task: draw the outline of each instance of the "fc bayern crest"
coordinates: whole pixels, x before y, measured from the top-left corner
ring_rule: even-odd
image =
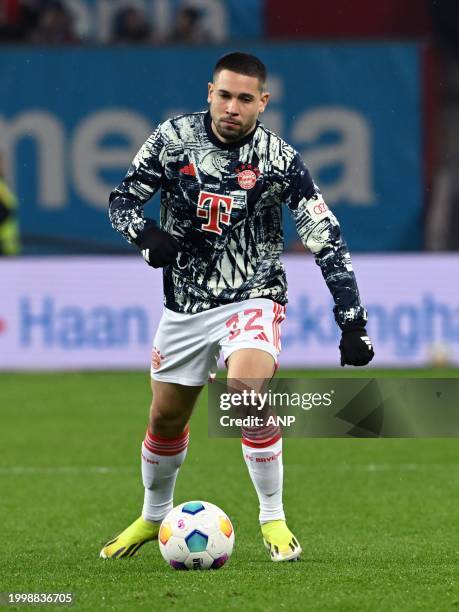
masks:
[[[154,370],[160,369],[162,360],[164,357],[156,346],[154,346],[152,350],[152,366]]]
[[[241,188],[245,190],[249,190],[253,188],[256,184],[257,179],[260,174],[258,168],[257,168],[251,164],[243,165],[236,170],[238,183]]]

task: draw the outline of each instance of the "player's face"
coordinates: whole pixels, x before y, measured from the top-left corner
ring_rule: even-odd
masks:
[[[223,142],[227,143],[236,141],[242,138],[254,128],[259,114],[265,110],[269,97],[269,93],[261,91],[259,79],[226,70],[221,70],[217,75],[213,83],[208,83],[208,99],[212,121],[212,128],[217,137]]]

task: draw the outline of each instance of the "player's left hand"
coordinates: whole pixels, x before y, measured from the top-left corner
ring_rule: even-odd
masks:
[[[363,366],[368,364],[374,357],[374,352],[371,340],[370,340],[364,327],[360,327],[349,330],[343,330],[339,347],[341,354],[341,366],[349,365],[356,366]]]

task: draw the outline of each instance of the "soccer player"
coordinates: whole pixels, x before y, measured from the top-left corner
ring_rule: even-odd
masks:
[[[142,445],[141,465],[145,496],[141,517],[102,548],[102,558],[130,557],[146,542],[157,538],[161,521],[173,506],[173,493],[178,471],[186,456],[189,437],[189,419],[201,389],[215,371],[218,356],[222,351],[231,380],[270,380],[276,369],[280,346],[280,324],[284,320],[287,297],[286,279],[280,257],[283,248],[282,204],[291,211],[302,243],[313,253],[334,300],[334,316],[342,332],[340,345],[341,365],[366,366],[374,354],[365,329],[367,314],[361,302],[349,255],[336,218],[328,208],[297,151],[258,121],[268,102],[265,65],[254,55],[237,52],[224,55],[216,64],[208,92],[209,110],[182,115],[161,123],[139,151],[122,183],[110,194],[110,216],[112,224],[129,242],[136,244],[149,266],[163,268],[165,308],[153,343],[151,371],[153,397],[147,431]],[[259,499],[261,532],[273,562],[299,558],[301,546],[286,524],[282,498],[283,475],[282,440],[278,427],[241,430],[243,455]],[[144,205],[161,188],[161,229],[144,216]]]

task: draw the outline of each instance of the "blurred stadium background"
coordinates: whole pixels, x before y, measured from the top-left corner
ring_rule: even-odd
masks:
[[[79,609],[148,610],[184,609],[307,610],[447,610],[459,603],[456,513],[459,502],[457,440],[289,439],[285,445],[286,504],[290,523],[304,547],[304,563],[273,567],[260,543],[255,500],[237,440],[210,439],[207,434],[204,392],[193,419],[190,451],[174,499],[208,499],[226,509],[235,526],[237,549],[222,572],[183,575],[167,571],[156,549],[147,546],[131,564],[104,564],[96,558],[105,540],[134,519],[143,499],[137,459],[150,399],[148,372],[151,342],[161,312],[162,280],[109,226],[107,197],[156,123],[176,113],[205,108],[206,85],[217,57],[236,48],[259,54],[270,70],[271,103],[262,119],[301,151],[325,197],[341,221],[370,321],[377,356],[368,369],[330,369],[338,366],[338,331],[332,317],[332,302],[313,258],[300,247],[291,220],[285,215],[286,263],[290,289],[280,374],[284,376],[456,376],[459,359],[459,172],[459,3],[455,0],[281,0],[0,0],[0,251],[0,519],[3,534],[0,591],[75,592]],[[157,200],[147,207],[148,216],[157,216]]]
[[[345,3],[336,0],[303,2],[264,0],[2,0],[0,7],[0,56],[2,91],[0,106],[1,191],[0,242],[4,257],[0,258],[0,369],[7,370],[114,368],[144,368],[148,363],[151,338],[161,310],[161,274],[146,268],[130,247],[112,229],[107,218],[107,197],[124,173],[137,149],[158,122],[180,112],[204,108],[206,87],[214,62],[221,54],[236,48],[259,54],[270,70],[271,103],[262,120],[300,150],[327,200],[340,219],[353,259],[364,302],[370,311],[369,330],[377,347],[374,367],[457,363],[459,359],[459,317],[456,275],[459,241],[459,181],[457,172],[459,132],[459,5],[452,0],[388,0],[375,6],[362,0]],[[286,263],[290,279],[290,303],[284,333],[283,366],[334,366],[337,361],[337,331],[331,317],[331,301],[312,259],[299,244],[292,221],[285,215]],[[157,217],[157,199],[147,207],[149,216]]]

